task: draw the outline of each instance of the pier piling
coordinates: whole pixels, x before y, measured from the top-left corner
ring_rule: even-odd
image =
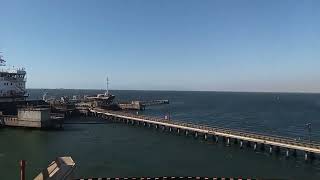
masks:
[[[257,143],[254,143],[254,151],[258,150],[257,149]]]
[[[308,161],[309,158],[308,153],[309,152],[305,152],[304,157],[305,161]]]
[[[298,151],[304,152],[304,158],[306,161],[311,160],[316,156],[313,154],[320,154],[320,144],[303,141],[298,141],[294,139],[286,137],[282,137],[271,135],[261,134],[238,130],[235,130],[224,128],[203,126],[190,123],[174,121],[169,121],[164,119],[158,118],[149,117],[142,115],[135,115],[127,113],[103,110],[98,108],[96,109],[90,109],[90,114],[104,118],[109,120],[113,120],[121,122],[141,125],[150,127],[154,127],[157,129],[161,128],[164,132],[167,128],[170,132],[176,130],[179,135],[181,129],[187,137],[189,135],[189,131],[196,139],[200,134],[206,140],[210,135],[216,143],[219,143],[219,136],[227,146],[231,146],[231,139],[233,142],[233,144],[238,144],[241,149],[245,146],[249,147],[253,146],[254,151],[258,151],[258,144],[260,149],[261,150],[265,150],[266,147],[268,147],[268,151],[271,155],[275,151],[278,155],[281,147],[285,152],[285,156],[288,157],[291,155],[296,156]]]
[[[218,136],[214,136],[216,144],[217,142],[218,144],[219,138]]]
[[[286,158],[289,158],[290,153],[288,147],[286,150]]]
[[[273,150],[273,147],[271,145],[269,148],[269,154],[272,154]]]
[[[244,141],[240,140],[240,149],[244,148],[243,147],[243,142]]]

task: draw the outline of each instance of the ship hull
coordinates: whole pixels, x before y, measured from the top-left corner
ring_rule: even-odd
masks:
[[[14,101],[5,101],[1,102],[0,100],[0,112],[4,115],[17,115],[17,111],[19,107],[26,106],[49,106],[47,105],[49,104],[42,100],[18,100]]]

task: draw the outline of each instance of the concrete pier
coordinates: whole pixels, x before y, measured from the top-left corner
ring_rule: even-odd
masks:
[[[41,128],[61,128],[63,123],[64,117],[62,114],[58,114],[50,113],[50,109],[49,108],[37,107],[25,107],[23,108],[19,108],[18,111],[18,115],[0,115],[0,126],[3,125],[3,126],[20,127]]]
[[[147,123],[149,126],[154,125],[157,129],[159,125],[169,129],[170,132],[173,127],[179,134],[182,129],[188,137],[189,132],[195,135],[195,137],[198,137],[199,133],[204,135],[205,140],[208,135],[213,136],[213,141],[218,142],[219,140],[219,136],[224,139],[227,145],[231,145],[231,139],[238,142],[241,149],[246,144],[247,147],[251,147],[251,144],[256,152],[258,149],[258,144],[261,145],[261,150],[264,150],[264,146],[267,146],[270,154],[274,152],[279,153],[280,148],[285,150],[286,156],[290,156],[290,152],[294,152],[291,154],[296,154],[296,151],[300,151],[305,152],[304,157],[307,160],[311,159],[311,154],[314,159],[315,155],[320,155],[320,144],[314,142],[310,143],[309,141],[305,140],[298,140],[286,137],[282,137],[273,135],[262,134],[245,131],[228,129],[219,127],[199,125],[195,124],[178,121],[168,120],[164,119],[126,113],[115,111],[109,111],[101,109],[95,108],[89,111],[94,114],[102,114],[111,119],[110,117],[114,117],[127,120],[131,120],[136,122]]]

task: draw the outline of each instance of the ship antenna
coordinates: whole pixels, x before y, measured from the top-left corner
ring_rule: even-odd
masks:
[[[109,95],[109,78],[107,76],[107,78],[106,87],[107,85],[106,90],[106,95]]]
[[[0,52],[0,62],[0,66],[5,66],[5,62],[6,62],[3,58],[3,56],[1,54],[3,52]]]

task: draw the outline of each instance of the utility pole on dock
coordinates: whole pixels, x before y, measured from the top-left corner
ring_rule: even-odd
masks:
[[[308,129],[309,140],[310,146],[311,144],[311,123],[307,123],[306,125]]]

